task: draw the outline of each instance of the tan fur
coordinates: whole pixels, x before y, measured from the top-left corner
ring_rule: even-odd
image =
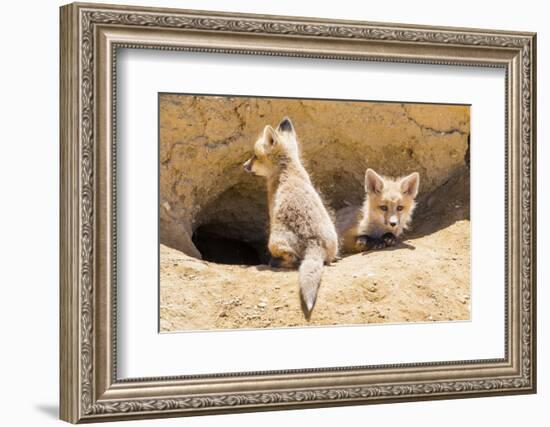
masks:
[[[276,129],[266,126],[261,137],[256,142],[254,148],[254,156],[244,164],[246,170],[256,175],[264,176],[267,180],[269,219],[269,237],[268,248],[273,258],[280,258],[280,267],[293,267],[300,263],[300,286],[303,300],[308,312],[313,308],[321,278],[323,264],[334,260],[338,252],[338,240],[334,225],[319,195],[314,188],[307,172],[301,163],[295,130],[289,119],[285,117]]]
[[[342,253],[354,253],[359,251],[356,248],[356,240],[358,235],[358,226],[363,217],[361,206],[347,206],[337,211],[336,216],[336,228],[339,239],[340,248]]]
[[[419,181],[419,174],[416,172],[401,178],[391,178],[379,176],[373,169],[367,169],[365,176],[365,187],[366,195],[363,206],[352,206],[341,209],[337,212],[337,218],[336,223],[342,251],[346,253],[353,253],[362,250],[356,242],[358,236],[367,236],[378,239],[387,233],[391,233],[398,239],[410,224],[415,207],[415,199],[418,193]]]

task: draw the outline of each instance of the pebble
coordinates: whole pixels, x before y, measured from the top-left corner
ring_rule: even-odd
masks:
[[[260,308],[265,308],[267,305],[267,303],[265,302],[261,302],[256,305]]]
[[[379,310],[380,309],[375,309],[375,313],[377,314],[378,318],[384,319],[385,317],[386,319],[386,315]]]

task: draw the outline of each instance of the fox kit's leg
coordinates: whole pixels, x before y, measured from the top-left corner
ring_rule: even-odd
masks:
[[[332,261],[337,261],[342,258],[339,258],[338,249],[338,241],[336,235],[335,238],[326,242],[326,247],[324,264],[329,266]]]
[[[271,267],[278,268],[294,268],[298,267],[299,263],[299,259],[297,255],[285,239],[270,236],[268,247],[271,257],[269,264]]]

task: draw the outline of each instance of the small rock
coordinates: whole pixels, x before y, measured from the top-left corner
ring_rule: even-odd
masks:
[[[267,305],[267,303],[265,302],[261,302],[256,305],[260,308],[265,308]]]
[[[375,309],[375,313],[376,313],[378,318],[384,319],[387,316],[378,309]]]

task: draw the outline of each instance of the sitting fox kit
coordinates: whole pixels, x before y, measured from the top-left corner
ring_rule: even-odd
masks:
[[[309,176],[300,159],[299,149],[294,127],[289,118],[284,118],[276,129],[266,126],[261,137],[254,144],[254,155],[243,165],[246,171],[255,175],[265,177],[267,181],[269,220],[269,235],[268,246],[271,256],[270,266],[290,268],[299,266],[299,280],[301,295],[308,314],[315,304],[322,273],[323,265],[328,264],[336,258],[338,251],[338,237],[333,223],[319,195],[313,186]]]
[[[351,253],[383,248],[395,245],[398,239],[410,223],[415,206],[415,199],[418,193],[420,176],[415,172],[403,178],[389,178],[380,176],[373,169],[367,169],[365,176],[365,186],[366,196],[362,208],[345,207],[337,213],[337,225],[344,252]]]

